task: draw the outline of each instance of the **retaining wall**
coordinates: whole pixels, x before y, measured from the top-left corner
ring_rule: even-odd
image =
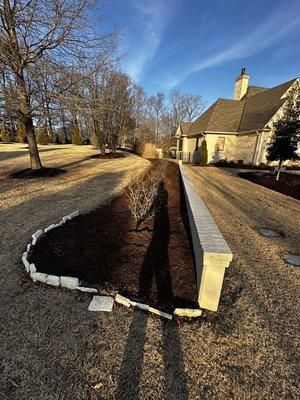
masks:
[[[188,214],[192,238],[195,258],[197,279],[198,302],[200,307],[206,309],[217,312],[222,287],[225,270],[229,265],[233,257],[233,255],[229,247],[204,203],[186,173],[183,166],[179,165],[182,179]]]

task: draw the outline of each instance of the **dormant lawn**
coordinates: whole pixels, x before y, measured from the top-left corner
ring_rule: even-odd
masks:
[[[114,160],[89,159],[95,152],[91,146],[41,146],[43,165],[67,169],[65,174],[45,180],[20,180],[7,178],[14,169],[26,168],[29,160],[24,145],[4,145],[0,144],[0,269],[0,333],[1,353],[0,399],[79,399],[263,399],[273,400],[297,398],[296,356],[297,352],[297,329],[299,322],[299,270],[285,264],[281,258],[283,252],[298,252],[299,222],[300,203],[296,200],[255,185],[216,168],[189,168],[189,173],[234,253],[234,262],[227,272],[218,313],[204,313],[203,317],[194,322],[164,321],[138,311],[129,310],[116,306],[111,314],[92,313],[87,311],[91,296],[32,283],[25,273],[20,261],[20,256],[33,231],[60,219],[64,215],[77,209],[84,213],[121,191],[132,173],[136,175],[149,165],[148,161],[133,156]],[[259,236],[257,227],[267,227],[285,233],[285,238],[270,239]]]

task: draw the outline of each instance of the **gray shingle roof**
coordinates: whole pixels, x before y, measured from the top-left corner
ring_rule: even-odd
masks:
[[[187,135],[189,131],[190,127],[193,124],[189,122],[181,122],[180,125],[181,134],[183,135]]]
[[[272,117],[284,103],[282,96],[298,78],[292,80],[270,89],[254,86],[250,86],[245,96],[240,100],[219,99],[214,103],[199,117],[191,124],[188,130],[188,136],[191,136],[209,131],[214,132],[230,132],[235,133],[263,129]]]

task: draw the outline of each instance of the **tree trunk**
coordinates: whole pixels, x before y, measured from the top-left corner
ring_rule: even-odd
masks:
[[[280,180],[279,179],[282,162],[282,160],[280,160],[278,166],[278,170],[276,176],[276,181]]]
[[[48,126],[50,135],[52,140],[54,139],[54,133],[52,121],[50,110],[50,108],[47,100],[46,102],[46,109]]]
[[[40,160],[34,129],[29,97],[27,93],[25,81],[23,73],[19,73],[17,77],[17,86],[19,97],[20,106],[20,110],[22,114],[22,118],[25,128],[26,135],[28,143],[30,159],[31,164],[31,168],[36,170],[42,168],[41,160]]]
[[[35,136],[33,124],[32,117],[28,116],[30,117],[26,117],[24,125],[25,125],[25,129],[28,143],[30,159],[31,164],[31,168],[35,170],[43,168],[42,167],[42,166],[37,146],[36,138]]]

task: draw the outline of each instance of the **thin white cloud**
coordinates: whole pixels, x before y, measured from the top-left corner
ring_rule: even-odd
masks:
[[[164,32],[174,11],[170,0],[137,0],[139,1],[133,0],[132,4],[134,11],[137,15],[138,32],[139,36],[136,43],[135,47],[130,50],[124,65],[127,72],[134,80],[139,81],[143,74],[147,63],[151,61],[155,54],[162,40]]]
[[[299,3],[297,0],[296,2],[285,4],[279,7],[272,13],[263,22],[256,26],[252,26],[250,33],[243,38],[239,40],[228,48],[222,50],[208,58],[195,63],[187,67],[183,73],[174,76],[170,76],[166,86],[169,88],[173,88],[183,81],[190,75],[205,69],[219,65],[229,61],[247,58],[252,56],[269,47],[292,32],[295,32],[300,29],[300,10]]]

